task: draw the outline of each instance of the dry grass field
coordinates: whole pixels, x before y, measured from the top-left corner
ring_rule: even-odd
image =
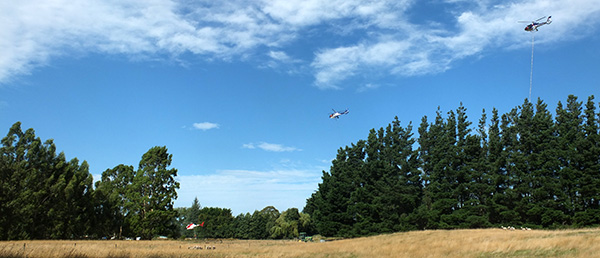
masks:
[[[600,229],[564,230],[549,231],[545,230],[534,230],[530,231],[493,229],[467,230],[444,230],[408,232],[326,242],[312,242],[306,243],[291,241],[263,240],[235,240],[183,241],[162,240],[148,241],[10,241],[0,242],[0,257],[31,258],[44,257],[53,258],[89,258],[93,257],[110,258],[136,258],[147,257],[154,258],[179,257],[183,258],[194,257],[600,257]],[[191,247],[202,247],[202,249],[188,249]],[[215,246],[209,250],[206,248]]]

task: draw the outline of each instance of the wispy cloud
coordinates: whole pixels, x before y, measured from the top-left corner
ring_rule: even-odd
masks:
[[[310,64],[310,72],[314,77],[314,84],[323,89],[339,89],[342,81],[352,78],[366,78],[365,85],[374,77],[387,75],[410,76],[443,72],[451,68],[455,61],[483,54],[487,49],[526,47],[529,36],[516,21],[536,18],[545,15],[553,15],[555,22],[536,37],[539,44],[577,39],[596,33],[600,21],[595,18],[600,11],[600,0],[520,0],[498,5],[496,1],[478,1],[474,4],[467,1],[437,1],[446,11],[444,18],[426,17],[422,20],[413,19],[413,7],[422,3],[410,0],[361,1],[357,0],[328,0],[218,1],[209,3],[179,0],[70,1],[64,0],[31,1],[0,1],[0,19],[2,26],[0,33],[0,83],[5,83],[15,77],[32,73],[36,68],[50,64],[56,57],[94,53],[126,55],[132,58],[147,57],[154,59],[171,58],[190,53],[207,60],[253,60],[251,56],[267,56],[269,60],[257,66],[277,68],[276,64],[286,64],[285,69],[291,72],[290,66]],[[315,45],[312,57],[291,57],[287,48],[305,36],[315,33],[330,37],[333,44]]]
[[[304,70],[305,63],[303,60],[291,57],[286,52],[279,50],[272,50],[267,53],[268,58],[261,67],[265,67],[271,69],[283,71],[287,72],[289,74],[298,74],[302,70]]]
[[[277,152],[287,152],[300,151],[302,150],[294,147],[285,146],[280,144],[267,143],[265,142],[262,142],[258,143],[253,143],[243,144],[241,148],[254,149],[258,148],[266,151]]]
[[[270,51],[268,55],[274,60],[281,62],[290,62],[290,60],[292,60],[285,52],[281,51]]]
[[[357,92],[363,92],[376,89],[380,87],[382,85],[368,83],[362,86],[357,89]]]
[[[200,123],[194,123],[192,128],[205,131],[211,129],[215,129],[219,128],[220,125],[216,123],[206,122],[204,122]]]

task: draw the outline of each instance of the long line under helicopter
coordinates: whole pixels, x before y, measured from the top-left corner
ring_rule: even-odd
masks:
[[[545,16],[531,22],[526,26],[524,30],[532,33],[532,38],[531,57],[531,61],[530,78],[529,97],[529,101],[531,101],[532,84],[533,72],[534,51],[535,33],[538,29],[539,27],[552,23],[552,19],[551,16]],[[538,22],[544,19],[546,19],[546,21],[542,22]],[[524,22],[528,23],[530,22],[524,21],[518,21],[520,22]]]

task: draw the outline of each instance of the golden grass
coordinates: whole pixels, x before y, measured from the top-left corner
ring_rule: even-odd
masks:
[[[91,257],[112,258],[131,258],[152,257],[156,258],[177,257],[303,257],[478,257],[600,257],[600,228],[593,229],[565,230],[548,231],[544,230],[523,231],[519,230],[509,231],[498,229],[417,231],[343,240],[321,243],[304,243],[292,241],[262,240],[159,241],[11,241],[0,242],[0,257],[59,258],[87,258]],[[201,246],[202,250],[187,249],[194,246]],[[213,250],[205,250],[206,246],[217,247]]]

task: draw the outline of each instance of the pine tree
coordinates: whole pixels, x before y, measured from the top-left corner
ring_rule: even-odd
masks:
[[[411,149],[415,141],[412,137],[412,128],[411,124],[406,128],[400,127],[400,122],[397,117],[385,130],[381,128],[377,131],[371,129],[365,150],[367,156],[364,168],[357,176],[360,185],[352,195],[353,211],[357,216],[354,228],[357,235],[367,235],[376,233],[391,232],[410,229],[414,227],[408,221],[408,216],[420,205],[421,193],[421,183],[419,175],[417,157],[416,152]]]
[[[594,95],[588,97],[585,107],[584,116],[584,122],[582,126],[582,131],[584,139],[575,147],[580,151],[582,160],[581,163],[581,177],[578,179],[581,191],[580,194],[582,209],[575,211],[574,220],[574,224],[578,226],[595,225],[600,224],[600,147],[599,124],[600,114],[596,114],[594,99]]]
[[[466,185],[467,193],[466,205],[462,208],[467,210],[467,216],[463,225],[465,228],[482,228],[490,226],[489,218],[491,202],[494,190],[492,175],[492,167],[489,161],[489,147],[488,138],[486,130],[487,116],[484,109],[478,125],[478,135],[466,135],[466,142],[463,146],[465,165],[464,171],[467,181]]]
[[[412,128],[412,123],[405,128],[400,127],[400,123],[397,116],[392,124],[394,129],[392,134],[395,138],[396,143],[392,149],[394,154],[393,169],[398,169],[398,175],[392,174],[392,176],[396,176],[397,180],[397,192],[394,196],[398,198],[397,203],[398,207],[397,211],[400,217],[398,226],[393,227],[394,231],[403,230],[416,229],[411,220],[410,216],[421,204],[423,189],[423,184],[420,173],[418,155],[417,150],[413,150],[413,146],[416,141],[413,137]]]
[[[498,114],[498,110],[494,108],[492,112],[491,124],[488,131],[489,142],[488,144],[489,148],[487,157],[489,168],[492,191],[492,196],[489,202],[490,213],[489,218],[490,223],[500,225],[504,225],[511,224],[511,218],[516,217],[510,205],[512,201],[511,194],[512,190],[507,171],[507,158],[509,151],[504,148],[503,140],[510,143],[510,131],[508,125],[508,118],[504,115],[502,128],[506,131],[500,131],[500,118]],[[511,149],[509,144],[506,149]]]
[[[354,176],[357,182],[356,186],[350,185],[351,198],[349,204],[349,212],[352,216],[354,226],[353,231],[353,235],[368,235],[380,230],[382,226],[381,209],[383,208],[381,202],[377,200],[383,191],[389,191],[389,189],[381,189],[389,186],[378,183],[383,176],[385,168],[384,161],[381,160],[383,145],[383,139],[384,130],[382,128],[377,131],[371,128],[365,147],[366,160],[359,170],[354,171]]]
[[[420,204],[414,212],[409,216],[409,220],[415,225],[417,229],[426,229],[437,228],[439,216],[439,212],[433,209],[433,187],[431,186],[433,173],[433,169],[436,157],[433,154],[435,151],[436,138],[440,132],[441,126],[432,125],[430,129],[430,127],[427,116],[423,116],[420,124],[418,128],[419,137],[417,140],[419,146],[417,150],[417,161],[420,172],[420,179],[422,183],[421,199]],[[442,124],[441,115],[439,115],[439,106],[438,109],[438,115],[435,120]]]
[[[234,223],[235,231],[235,238],[242,239],[251,239],[252,231],[251,227],[252,221],[252,216],[249,212],[244,214],[242,213],[235,217]]]
[[[450,226],[445,222],[441,222],[441,217],[451,214],[456,208],[456,199],[452,198],[453,189],[451,183],[453,183],[452,174],[450,166],[453,156],[447,156],[452,152],[455,141],[455,122],[450,123],[450,127],[445,123],[438,106],[435,121],[427,126],[427,118],[423,117],[419,130],[420,135],[418,141],[420,145],[419,154],[419,159],[421,163],[424,187],[423,200],[423,205],[418,209],[416,218],[419,228],[437,229],[435,228],[447,228]]]
[[[340,148],[337,155],[336,159],[332,161],[332,165],[329,173],[323,171],[322,181],[319,185],[317,191],[307,200],[307,204],[304,210],[309,213],[314,220],[316,228],[321,234],[329,236],[353,236],[353,230],[354,224],[362,209],[361,205],[354,205],[350,198],[362,198],[361,194],[369,194],[359,189],[361,185],[356,174],[363,170],[365,155],[364,149],[365,145],[365,141],[359,141],[350,147]]]
[[[196,232],[194,228],[194,230],[187,230],[186,227],[191,223],[197,224],[201,222],[198,221],[198,217],[200,213],[201,207],[197,197],[195,197],[192,204],[189,208],[183,208],[177,211],[179,220],[180,228],[180,234],[186,238],[190,238],[195,237]]]
[[[521,172],[518,165],[523,159],[520,150],[519,137],[519,133],[516,126],[519,114],[517,108],[513,108],[510,112],[501,116],[500,128],[501,134],[500,138],[502,149],[499,154],[497,166],[499,178],[497,184],[497,189],[501,189],[505,191],[496,194],[494,199],[499,208],[499,221],[501,225],[512,225],[519,224],[522,219],[518,209],[522,196],[519,192],[520,190],[518,186],[521,182]]]
[[[533,199],[534,177],[529,159],[534,150],[536,144],[533,137],[532,132],[534,111],[533,106],[529,101],[526,100],[521,107],[520,105],[518,115],[511,117],[513,118],[516,141],[514,148],[510,150],[511,160],[508,161],[511,176],[515,179],[513,188],[517,195],[515,202],[516,206],[514,209],[519,215],[523,222],[538,224],[541,218],[531,218],[536,215],[529,213],[535,206],[535,200]]]
[[[200,210],[200,214],[197,220],[204,222],[204,226],[198,232],[198,238],[231,238],[235,235],[235,231],[233,227],[234,223],[234,218],[231,213],[231,209],[210,207],[206,207]]]
[[[438,145],[434,154],[438,160],[434,165],[431,186],[437,186],[433,189],[434,197],[433,208],[440,212],[439,223],[439,228],[455,228],[461,223],[462,217],[458,210],[463,206],[459,199],[459,195],[462,190],[458,188],[458,165],[457,136],[457,121],[454,111],[449,111],[447,120],[442,125],[442,135],[436,145]],[[436,123],[440,119],[436,118]]]
[[[534,144],[527,161],[530,165],[532,177],[532,195],[534,203],[534,208],[528,211],[529,218],[537,225],[550,226],[562,225],[568,223],[567,219],[556,200],[561,200],[565,198],[563,191],[555,191],[560,188],[560,178],[559,169],[560,165],[557,158],[561,156],[558,150],[556,132],[553,119],[551,114],[547,109],[547,105],[539,98],[536,105],[536,111],[533,120],[533,127],[531,128]]]
[[[584,167],[584,156],[583,156],[585,136],[584,134],[581,102],[577,102],[577,98],[572,95],[568,96],[566,110],[559,101],[556,110],[557,118],[556,116],[557,143],[558,159],[560,168],[557,175],[560,180],[560,192],[564,194],[564,197],[558,200],[561,204],[562,211],[571,217],[577,212],[583,211],[584,204],[580,197],[581,195],[581,179],[583,175]]]

